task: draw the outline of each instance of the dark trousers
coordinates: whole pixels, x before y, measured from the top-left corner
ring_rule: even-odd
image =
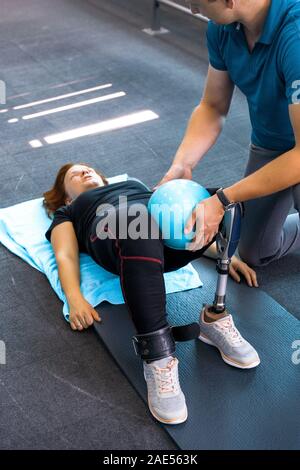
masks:
[[[90,239],[90,254],[96,262],[109,272],[119,275],[123,294],[126,305],[131,315],[137,334],[149,333],[160,329],[168,325],[166,310],[166,294],[163,273],[176,270],[199,258],[215,240],[198,251],[176,250],[165,246],[162,238],[151,238],[149,233],[148,239],[133,239],[129,237],[122,239],[117,236],[119,224],[115,233],[105,239],[97,237],[98,218],[96,217],[93,223]],[[117,209],[117,223],[125,216],[129,226],[133,218],[124,213],[122,208]],[[149,228],[152,220],[149,213]],[[212,194],[215,190],[209,190]]]
[[[265,266],[289,254],[296,252],[300,250],[300,184],[285,189],[267,196],[244,202],[245,210],[245,214],[239,247],[239,253],[243,261],[253,266]],[[285,152],[265,149],[251,143],[248,164],[245,173],[245,177],[253,173],[277,158]],[[293,206],[296,210],[296,213],[288,214]]]

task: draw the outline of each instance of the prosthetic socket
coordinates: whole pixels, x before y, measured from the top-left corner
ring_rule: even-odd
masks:
[[[221,227],[216,239],[218,254],[217,266],[216,267],[218,274],[217,284],[214,302],[212,305],[204,305],[206,309],[214,313],[223,313],[226,308],[225,303],[227,283],[231,259],[235,252],[239,243],[241,227],[241,221],[243,214],[243,206],[240,202],[232,205],[226,210]],[[187,325],[170,327],[170,325],[157,331],[146,334],[135,335],[132,340],[136,355],[140,355],[143,360],[152,361],[158,360],[173,355],[176,348],[176,342],[181,341],[188,341],[198,338],[200,334],[200,327],[198,322]]]
[[[226,308],[225,304],[227,284],[231,259],[237,249],[240,238],[241,228],[241,223],[244,211],[242,203],[237,203],[231,205],[225,212],[221,228],[216,238],[218,256],[216,269],[218,273],[217,286],[213,305],[209,306],[206,305],[206,308],[213,313],[223,313]]]

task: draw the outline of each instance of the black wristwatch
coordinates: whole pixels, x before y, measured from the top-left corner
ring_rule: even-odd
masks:
[[[234,206],[234,203],[231,203],[230,201],[225,194],[223,188],[219,188],[216,192],[216,194],[221,203],[222,203],[224,210],[227,210]]]

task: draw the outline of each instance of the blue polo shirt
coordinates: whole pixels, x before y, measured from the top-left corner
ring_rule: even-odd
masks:
[[[255,46],[254,50],[250,53],[244,32],[243,25],[236,23],[228,25],[218,25],[210,21],[208,26],[207,39],[210,63],[215,69],[227,71],[233,82],[247,97],[252,127],[252,142],[257,145],[269,149],[284,151],[289,150],[295,146],[295,138],[289,115],[289,104],[300,103],[300,0],[272,0],[271,4],[261,36]]]

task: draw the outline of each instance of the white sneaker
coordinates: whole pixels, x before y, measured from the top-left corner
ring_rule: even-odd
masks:
[[[148,394],[148,405],[151,413],[157,420],[165,424],[179,424],[186,421],[188,414],[184,395],[180,386],[178,374],[178,362],[177,358],[169,357],[151,363],[143,362],[144,372],[144,376],[147,384]]]
[[[231,315],[229,314],[219,320],[209,323],[205,321],[204,317],[205,307],[201,311],[199,322],[200,324],[200,334],[199,339],[208,344],[218,348],[224,361],[228,364],[235,367],[243,369],[248,369],[256,367],[260,364],[260,359],[256,351],[241,335],[235,326]]]

